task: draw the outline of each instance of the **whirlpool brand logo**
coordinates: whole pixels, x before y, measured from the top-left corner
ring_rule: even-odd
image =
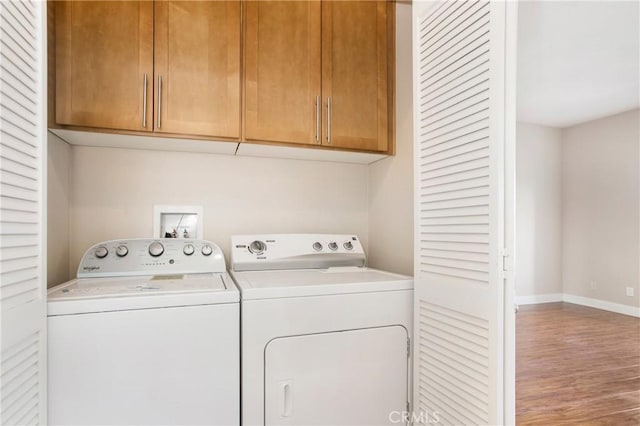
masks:
[[[97,271],[95,270],[100,270],[100,266],[84,266],[83,269],[83,271],[90,272]]]

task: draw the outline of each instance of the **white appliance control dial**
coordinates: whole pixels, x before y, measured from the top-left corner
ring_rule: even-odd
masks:
[[[338,248],[338,244],[335,242],[330,242],[328,245],[329,249],[333,251],[336,251]]]
[[[323,249],[323,245],[319,242],[315,242],[313,245],[313,249],[316,251],[321,251]]]
[[[212,254],[213,250],[211,246],[209,244],[205,244],[204,246],[203,244],[201,251],[204,256],[208,256]]]
[[[161,242],[155,241],[149,245],[148,250],[149,254],[154,257],[158,257],[164,253],[164,247]]]
[[[249,251],[252,253],[259,255],[263,253],[266,249],[266,245],[263,241],[257,240],[254,241],[249,244]]]
[[[96,248],[94,252],[95,257],[99,258],[100,259],[105,258],[108,254],[108,249],[104,246],[100,246]]]
[[[343,244],[343,245],[346,250],[353,250],[353,245],[351,241],[348,241]]]
[[[118,245],[116,249],[116,255],[119,257],[125,257],[128,253],[129,252],[127,247],[128,246],[120,244],[122,245]]]
[[[183,253],[188,256],[192,255],[195,251],[195,246],[194,248],[193,244],[186,244],[183,248]]]

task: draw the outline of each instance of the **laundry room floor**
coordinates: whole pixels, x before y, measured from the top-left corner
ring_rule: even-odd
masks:
[[[518,425],[555,425],[564,424],[615,425],[640,425],[640,319],[633,317],[562,302],[522,306],[516,317],[516,421]]]

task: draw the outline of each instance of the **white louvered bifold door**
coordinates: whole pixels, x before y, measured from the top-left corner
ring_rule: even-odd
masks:
[[[504,283],[503,256],[505,244],[504,223],[505,145],[505,40],[506,2],[469,1],[422,2],[413,2],[414,36],[414,53],[415,259],[414,397],[412,410],[418,421],[438,418],[438,424],[463,425],[503,424],[504,420]]]
[[[44,180],[46,173],[45,84],[45,1],[13,1],[1,0],[0,6],[0,324],[0,425],[46,424],[46,291],[44,259],[45,235],[44,214],[45,210]]]

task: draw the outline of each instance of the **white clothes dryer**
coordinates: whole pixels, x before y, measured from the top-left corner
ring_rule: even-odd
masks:
[[[239,380],[239,292],[226,272],[224,256],[219,247],[209,241],[164,239],[160,240],[134,239],[103,242],[90,248],[80,263],[76,279],[50,289],[48,298],[48,424],[103,425],[159,425],[239,425]]]
[[[352,235],[285,234],[281,235],[245,235],[232,237],[232,275],[241,292],[242,396],[242,425],[392,425],[408,408],[410,397],[410,384],[413,278],[365,267],[365,254],[358,238]]]

